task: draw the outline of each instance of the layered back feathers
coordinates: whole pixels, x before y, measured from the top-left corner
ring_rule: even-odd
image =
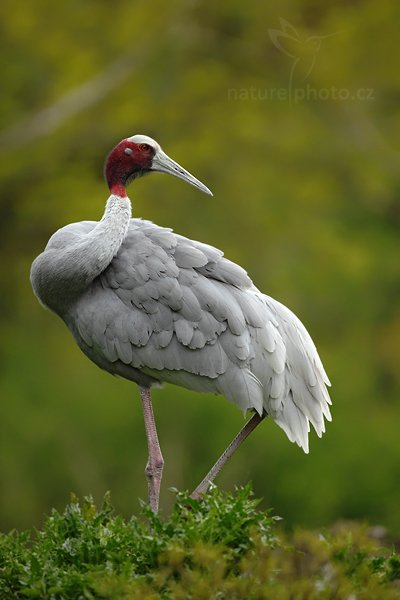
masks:
[[[220,250],[206,244],[190,240],[171,231],[140,219],[132,219],[125,237],[115,257],[99,276],[94,279],[84,292],[66,307],[50,307],[64,319],[84,352],[101,367],[140,383],[171,382],[191,389],[222,394],[245,411],[253,409],[260,413],[267,412],[287,434],[288,438],[308,452],[308,434],[311,423],[320,437],[324,431],[324,417],[330,421],[329,398],[326,386],[329,382],[310,336],[298,318],[288,308],[257,290],[243,269],[225,258]],[[79,243],[95,228],[95,222],[82,222],[62,228],[51,239],[45,251]]]

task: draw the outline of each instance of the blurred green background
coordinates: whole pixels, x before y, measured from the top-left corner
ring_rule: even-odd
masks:
[[[204,1],[63,0],[55,6],[48,0],[4,0],[1,4],[1,179],[1,339],[0,528],[5,529],[40,524],[43,514],[66,503],[70,491],[100,497],[110,488],[115,506],[126,515],[138,510],[138,498],[147,498],[144,471],[147,450],[137,387],[100,371],[79,351],[62,321],[39,306],[29,285],[29,266],[55,230],[73,220],[100,219],[108,193],[101,174],[106,153],[123,137],[143,132],[155,137],[172,156],[214,190],[210,199],[179,181],[158,174],[136,181],[130,190],[134,213],[223,249],[227,257],[244,265],[258,287],[291,307],[306,324],[316,343],[332,382],[333,420],[322,440],[311,434],[311,454],[304,455],[271,420],[262,423],[216,481],[227,490],[252,478],[256,494],[290,525],[321,525],[337,519],[362,518],[400,531],[400,437],[399,370],[400,315],[399,304],[399,194],[400,74],[398,49],[400,5],[396,0],[321,3],[314,0],[283,0],[278,6],[254,0]],[[167,488],[191,489],[196,485],[244,421],[241,412],[221,397],[202,395],[169,386],[154,392],[155,410],[166,464],[161,506],[167,511],[175,496]]]

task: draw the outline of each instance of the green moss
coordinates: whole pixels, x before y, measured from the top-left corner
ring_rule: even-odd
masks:
[[[140,516],[127,521],[114,513],[108,494],[99,510],[89,497],[81,502],[74,496],[62,514],[54,510],[40,531],[19,533],[15,531],[0,536],[0,599],[12,598],[71,599],[150,600],[159,598],[204,600],[219,599],[268,600],[358,599],[391,600],[400,597],[400,557],[373,539],[367,527],[356,524],[341,525],[328,532],[298,531],[289,536],[277,528],[278,518],[257,509],[258,501],[253,498],[249,485],[232,494],[224,493],[214,487],[202,501],[190,499],[187,494],[178,493],[172,513],[166,520],[155,515],[144,504]]]

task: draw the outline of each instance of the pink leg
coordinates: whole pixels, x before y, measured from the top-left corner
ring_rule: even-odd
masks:
[[[215,478],[220,472],[228,460],[242,443],[261,421],[265,418],[266,414],[261,416],[257,413],[254,413],[253,415],[239,432],[220,457],[205,477],[192,493],[191,498],[197,499],[207,492],[209,487]]]
[[[148,448],[148,460],[145,471],[148,482],[149,505],[155,514],[158,510],[160,490],[164,461],[161,451],[158,438],[151,400],[150,389],[141,387],[140,392],[143,410],[146,433]]]

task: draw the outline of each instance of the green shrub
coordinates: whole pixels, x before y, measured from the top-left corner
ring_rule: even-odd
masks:
[[[190,499],[187,494],[178,493],[172,515],[166,519],[156,516],[143,504],[140,518],[132,517],[128,522],[114,513],[107,494],[99,511],[89,497],[81,503],[74,496],[63,513],[53,511],[40,531],[19,533],[14,531],[0,536],[0,598],[6,600],[15,598],[68,599],[177,599],[310,600],[315,599],[390,600],[400,598],[400,556],[375,541],[366,526],[355,524],[338,526],[329,533],[299,531],[289,536],[276,528],[278,518],[257,510],[258,501],[253,498],[249,485],[231,494],[221,492],[215,487],[200,501]]]

